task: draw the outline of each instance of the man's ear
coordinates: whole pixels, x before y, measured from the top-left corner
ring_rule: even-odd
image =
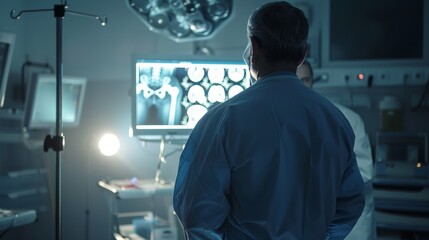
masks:
[[[250,38],[252,47],[251,58],[251,62],[254,66],[254,63],[258,61],[261,53],[261,47],[257,40],[254,38],[252,37]]]

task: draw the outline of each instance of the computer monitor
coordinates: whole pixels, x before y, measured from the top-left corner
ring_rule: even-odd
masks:
[[[1,32],[0,33],[0,107],[4,107],[4,103],[9,75],[10,66],[12,59],[12,55],[14,47],[15,41],[15,35],[11,33]]]
[[[328,0],[322,7],[323,18],[322,27],[322,39],[321,52],[322,56],[321,67],[325,68],[358,67],[402,67],[427,66],[429,62],[429,14],[429,2],[424,0],[415,0],[405,3],[400,0],[380,0],[376,1],[366,0],[352,0],[348,1],[338,0]]]
[[[231,98],[249,86],[249,75],[248,68],[243,61],[206,61],[194,60],[190,61],[176,60],[151,60],[140,58],[136,58],[133,63],[132,92],[132,135],[144,140],[177,139],[186,139],[195,125],[208,110],[214,106]]]
[[[56,125],[56,76],[51,74],[35,74],[28,85],[23,122],[23,128],[28,131],[35,130],[53,129]],[[87,82],[86,78],[80,77],[64,76],[62,80],[62,119],[63,127],[75,127],[79,125],[86,87]]]

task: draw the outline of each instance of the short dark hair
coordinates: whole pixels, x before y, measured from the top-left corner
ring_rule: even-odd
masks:
[[[266,4],[257,9],[250,17],[248,21],[248,36],[256,41],[265,49],[267,61],[273,62],[280,61],[294,62],[299,61],[304,57],[306,53],[309,28],[307,19],[301,10],[293,6],[289,3],[285,1],[279,1]]]

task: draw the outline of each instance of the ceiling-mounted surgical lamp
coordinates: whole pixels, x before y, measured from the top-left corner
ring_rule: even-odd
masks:
[[[212,37],[220,28],[224,26],[226,21],[231,19],[232,15],[232,0],[125,0],[127,5],[150,30],[164,35],[177,42],[191,41],[208,39]]]

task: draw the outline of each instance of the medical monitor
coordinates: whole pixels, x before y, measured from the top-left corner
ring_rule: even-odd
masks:
[[[429,64],[429,13],[429,2],[424,0],[413,0],[404,2],[399,0],[379,0],[375,1],[369,0],[329,0],[323,6],[324,20],[322,26],[321,63],[323,67],[380,67],[390,66],[394,67],[415,66],[425,66]]]
[[[23,124],[24,130],[34,130],[53,129],[56,125],[56,75],[50,74],[35,74],[28,85],[24,114]],[[64,76],[62,80],[62,119],[63,127],[75,127],[79,125],[83,104],[87,81],[86,78],[80,77]]]
[[[195,125],[207,111],[214,106],[231,98],[249,86],[249,76],[248,69],[244,62],[212,61],[154,60],[136,58],[134,62],[132,85],[132,135],[146,140],[175,139],[186,139]]]
[[[15,42],[15,35],[11,33],[0,32],[0,107],[3,107],[6,93],[8,79],[9,77],[9,72],[12,59],[12,55]]]

